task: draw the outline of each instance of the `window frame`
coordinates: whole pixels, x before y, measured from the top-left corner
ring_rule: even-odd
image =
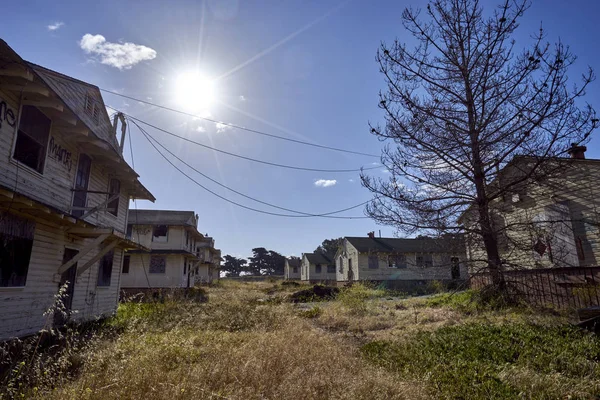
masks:
[[[149,269],[149,274],[166,274],[166,269],[167,263],[166,256],[162,255],[152,255],[150,256]],[[163,262],[163,271],[154,271],[152,270],[153,266],[153,259],[157,260],[162,258]]]
[[[405,253],[394,253],[396,254],[392,254],[388,255],[388,268],[404,269],[408,268],[407,257]],[[398,261],[400,258],[402,261]]]
[[[120,273],[125,274],[129,274],[130,268],[131,256],[129,255],[124,255],[123,259],[122,272]]]
[[[379,256],[376,254],[369,254],[368,257],[368,269],[379,269]],[[374,267],[373,264],[373,260],[375,260]]]
[[[23,263],[24,266],[26,264],[24,273],[21,278],[21,282],[17,284],[9,284],[9,283],[3,284],[0,275],[0,289],[11,288],[22,288],[26,287],[30,264],[31,264],[31,257],[33,253],[33,246],[35,239],[36,222],[28,219],[24,218],[5,212],[0,212],[0,221],[6,221],[10,219],[16,219],[22,229],[25,229],[31,232],[21,232],[18,236],[0,232],[0,236],[11,236],[20,241],[28,241],[24,247],[28,247],[28,251],[29,255],[27,257],[19,258]],[[14,269],[15,262],[11,262]]]
[[[114,264],[115,252],[113,248],[110,251],[103,255],[98,264],[98,271],[97,282],[96,287],[110,287],[112,280],[112,275]],[[108,275],[105,271],[105,266],[110,265]],[[108,278],[107,282],[104,280]]]
[[[327,265],[327,274],[334,274],[336,273],[336,269],[335,265]]]
[[[315,274],[321,274],[322,272],[322,265],[320,264],[316,264],[315,267]]]
[[[43,176],[44,174],[48,153],[48,149],[53,122],[51,118],[49,117],[38,108],[31,105],[21,105],[19,112],[18,121],[14,129],[14,138],[10,158],[14,162],[22,166],[28,171]],[[15,156],[17,149],[17,143],[18,143],[21,130],[21,125],[23,113],[23,109],[27,107],[34,109],[46,118],[49,122],[45,146],[43,144],[43,153],[39,162],[41,165],[39,169],[29,166],[25,162],[20,160]],[[41,145],[27,133],[23,132],[27,139],[32,140],[39,145]]]
[[[152,237],[152,242],[163,243],[168,242],[169,226],[170,225],[159,224],[157,225],[152,225],[152,233],[151,231]],[[155,236],[155,230],[159,228],[160,227],[165,227],[167,233],[163,236]],[[155,240],[155,238],[162,238],[164,236],[165,240]]]
[[[110,198],[116,194],[120,195],[114,200],[110,202],[106,205],[108,213],[116,217],[118,217],[120,199],[121,191],[121,181],[116,178],[110,178],[109,181],[108,193],[108,198]],[[118,190],[115,192],[113,192],[113,182],[118,182]],[[114,212],[110,210],[114,207]]]

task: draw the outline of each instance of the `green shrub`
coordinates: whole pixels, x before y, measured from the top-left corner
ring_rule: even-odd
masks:
[[[355,314],[363,314],[367,312],[369,306],[368,301],[372,299],[379,298],[387,296],[387,292],[382,288],[373,286],[366,283],[357,283],[343,289],[338,296],[337,299],[341,304]]]
[[[299,312],[299,316],[303,317],[304,318],[317,318],[322,315],[323,311],[321,307],[315,306],[311,307],[313,308],[307,310],[303,310]]]
[[[446,327],[433,332],[421,332],[413,339],[400,345],[382,341],[368,343],[361,348],[363,355],[373,362],[394,371],[417,378],[427,376],[436,390],[436,397],[455,398],[515,398],[527,393],[528,387],[521,387],[514,382],[504,378],[505,372],[511,368],[520,368],[533,374],[543,374],[548,383],[553,379],[584,383],[589,390],[588,397],[600,395],[600,383],[597,379],[600,374],[600,338],[579,329],[567,326],[551,328],[524,324],[497,326],[474,324]],[[563,385],[564,393],[530,393],[535,398],[550,398],[572,396],[568,385]]]

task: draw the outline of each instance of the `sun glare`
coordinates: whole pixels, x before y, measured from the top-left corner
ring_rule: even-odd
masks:
[[[214,83],[210,80],[196,72],[187,72],[179,75],[175,82],[175,95],[177,100],[181,105],[190,110],[197,111],[205,110],[214,102]]]

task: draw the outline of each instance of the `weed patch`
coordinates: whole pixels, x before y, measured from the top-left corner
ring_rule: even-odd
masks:
[[[543,398],[592,397],[600,395],[600,339],[581,330],[568,326],[550,328],[525,324],[495,326],[486,324],[471,323],[459,326],[445,327],[433,332],[420,332],[413,338],[402,343],[377,341],[366,344],[361,349],[365,357],[373,362],[390,370],[413,377],[426,376],[435,390],[435,397],[456,398],[515,398],[527,393],[529,398]],[[531,391],[532,384],[536,383],[539,391]],[[544,379],[548,382],[546,386],[540,384]]]
[[[317,306],[315,306],[307,310],[303,310],[299,312],[299,316],[303,317],[304,318],[317,318],[323,314],[323,309]]]

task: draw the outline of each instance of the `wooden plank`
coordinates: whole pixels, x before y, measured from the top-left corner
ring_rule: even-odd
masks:
[[[50,91],[46,87],[34,83],[30,83],[23,85],[7,83],[2,83],[0,87],[4,89],[10,90],[18,92],[38,94],[45,97],[49,97]]]
[[[104,240],[110,236],[110,234],[103,234],[99,236],[84,248],[74,257],[59,267],[57,273],[61,274],[67,270],[81,259],[86,255],[92,250],[97,248]]]
[[[112,234],[114,230],[111,228],[86,228],[76,227],[67,230],[67,233],[77,236],[88,237],[99,235]]]
[[[0,76],[13,77],[17,77],[25,79],[29,81],[33,81],[33,75],[29,70],[22,67],[18,67],[13,65],[2,69],[0,69]]]
[[[29,100],[27,99],[22,101],[23,105],[28,105],[43,108],[48,108],[57,110],[63,112],[64,108],[61,102],[50,100],[44,100],[40,101],[36,100]]]
[[[119,239],[116,239],[106,246],[91,259],[84,264],[80,269],[78,266],[77,275],[78,276],[79,276],[102,257],[111,250],[119,243]]]

